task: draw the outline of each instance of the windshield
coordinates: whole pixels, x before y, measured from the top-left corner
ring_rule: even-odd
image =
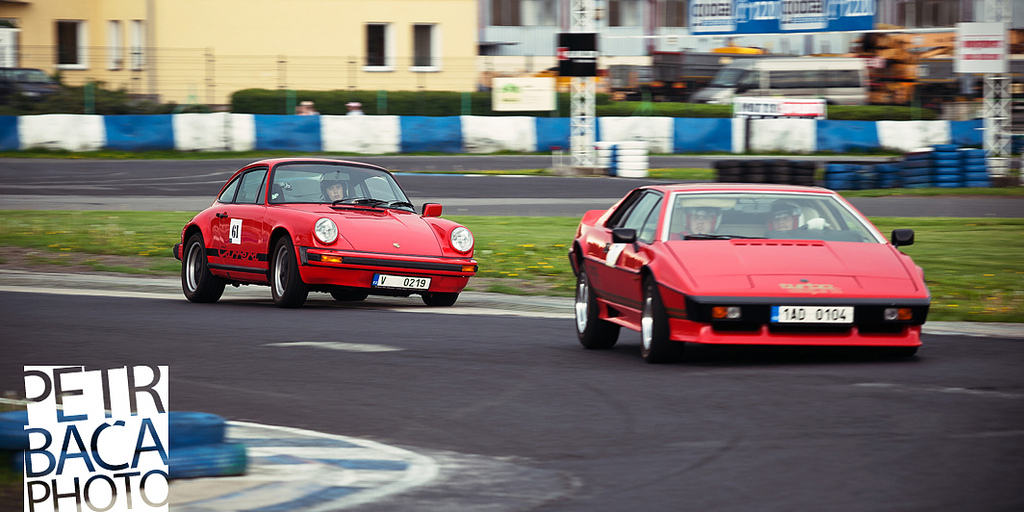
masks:
[[[391,174],[377,169],[340,164],[299,162],[278,165],[273,171],[270,199],[270,204],[321,203],[336,205],[365,205],[413,210],[413,206]]]
[[[677,240],[745,238],[792,239],[861,242],[884,243],[867,221],[832,196],[819,194],[777,193],[677,193],[672,202],[671,216],[664,239]]]
[[[747,70],[738,68],[725,67],[721,70],[709,84],[709,87],[731,88],[736,87]]]

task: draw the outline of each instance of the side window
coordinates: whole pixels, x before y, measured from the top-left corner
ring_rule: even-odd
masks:
[[[241,177],[239,189],[235,202],[239,204],[257,204],[262,202],[262,199],[267,169],[260,169],[248,172]]]
[[[645,191],[638,190],[631,194],[612,215],[605,224],[606,227],[613,228],[622,227],[622,221],[635,207],[640,198],[645,194]]]
[[[240,177],[231,181],[231,182],[224,190],[218,198],[218,201],[224,203],[230,203],[234,202],[234,198],[240,182],[242,181]]]
[[[654,239],[659,218],[661,198],[659,197],[643,224],[638,233],[637,240],[646,243],[651,243]]]
[[[635,207],[629,212],[620,227],[637,230],[638,240],[649,242],[653,239],[654,232],[657,222],[658,212],[661,199],[660,194],[652,193],[647,193],[637,202]],[[646,238],[644,237],[645,231],[648,227],[648,223],[654,224],[649,227],[650,232]]]

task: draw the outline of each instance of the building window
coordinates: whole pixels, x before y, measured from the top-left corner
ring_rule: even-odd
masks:
[[[910,0],[898,4],[897,11],[898,22],[909,28],[949,27],[954,25],[960,21],[958,0]]]
[[[518,26],[521,24],[520,17],[520,0],[491,0],[491,13],[492,17],[491,24],[495,26]]]
[[[608,26],[637,27],[643,26],[642,21],[642,3],[638,0],[609,0],[608,5]]]
[[[664,0],[659,6],[659,18],[660,26],[667,27],[687,27],[687,21],[686,16],[687,12],[687,4],[685,0]]]
[[[58,68],[65,69],[85,69],[87,65],[87,46],[85,26],[87,22],[62,20],[57,22],[57,58]]]
[[[522,26],[556,26],[558,23],[557,11],[558,13],[558,3],[554,0],[522,0],[520,8],[521,20]]]
[[[388,68],[392,66],[392,54],[390,38],[390,26],[387,24],[374,23],[366,25],[366,66],[372,68]]]
[[[438,29],[436,25],[432,24],[418,24],[413,26],[413,56],[414,54],[413,66],[419,70],[436,70],[438,66],[439,44]]]
[[[145,26],[143,20],[133,20],[130,25],[131,29],[131,40],[130,59],[131,69],[136,71],[141,70],[145,67],[145,63],[146,57],[145,52],[146,44]]]
[[[110,20],[107,24],[107,37],[108,41],[107,56],[107,68],[110,70],[118,70],[122,69],[124,63],[123,56],[123,38],[121,21],[117,20]]]

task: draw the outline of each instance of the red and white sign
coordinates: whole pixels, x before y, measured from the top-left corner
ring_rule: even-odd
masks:
[[[958,73],[1008,73],[1007,50],[1008,45],[1006,24],[999,22],[994,23],[957,23],[956,59],[954,63],[954,71]]]
[[[827,119],[827,105],[824,99],[783,98],[778,97],[734,97],[734,117],[777,118],[792,118]]]

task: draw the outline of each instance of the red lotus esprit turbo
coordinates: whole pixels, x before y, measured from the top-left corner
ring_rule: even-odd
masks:
[[[814,187],[742,184],[647,186],[635,189],[608,210],[587,211],[580,223],[568,258],[577,277],[575,315],[578,339],[586,349],[605,349],[615,345],[621,326],[641,332],[643,358],[650,363],[675,360],[687,342],[710,344],[873,346],[904,357],[916,353],[931,300],[921,269],[897,247],[913,244],[913,230],[895,229],[889,241],[849,203],[831,190]]]
[[[247,165],[230,178],[211,207],[197,214],[182,230],[181,242],[173,247],[174,256],[182,262],[182,286],[185,296],[192,302],[216,302],[221,296],[226,284],[269,284],[274,302],[281,307],[301,307],[310,291],[328,292],[339,301],[364,300],[369,294],[407,296],[418,293],[428,306],[451,306],[477,270],[477,262],[473,259],[474,237],[467,228],[441,217],[441,204],[425,203],[419,215],[391,173],[376,165],[327,159],[284,158],[264,160]]]

